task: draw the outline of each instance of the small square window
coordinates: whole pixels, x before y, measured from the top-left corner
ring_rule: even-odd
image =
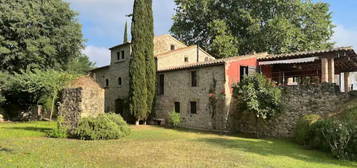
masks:
[[[197,102],[193,101],[191,101],[190,104],[190,113],[193,114],[197,114]]]
[[[175,50],[175,48],[176,50],[175,45],[171,45],[171,50]]]
[[[175,102],[174,106],[175,104],[175,111],[176,113],[180,113],[180,102]]]
[[[187,57],[185,57],[184,60],[185,62],[189,62],[189,58]]]

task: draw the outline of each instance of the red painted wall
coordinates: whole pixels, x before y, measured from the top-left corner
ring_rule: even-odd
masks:
[[[240,66],[253,66],[257,67],[258,66],[257,59],[255,58],[251,58],[247,59],[234,61],[229,62],[227,65],[226,73],[228,77],[229,85],[231,92],[233,91],[232,86],[232,85],[237,83],[240,82]]]
[[[266,66],[261,66],[262,74],[267,78],[271,80],[272,78],[272,67],[269,65],[264,65]]]

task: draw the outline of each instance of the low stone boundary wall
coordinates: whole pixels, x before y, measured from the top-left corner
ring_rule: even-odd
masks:
[[[303,116],[309,114],[317,114],[322,116],[322,117],[331,115],[337,111],[349,98],[348,94],[342,93],[339,91],[339,87],[334,84],[329,84],[325,83],[320,85],[308,85],[290,86],[282,87],[283,97],[283,109],[281,114],[268,121],[262,121],[260,120],[256,121],[255,116],[249,113],[236,111],[237,106],[233,104],[232,107],[232,112],[230,118],[231,128],[233,131],[237,131],[243,133],[255,134],[257,129],[259,135],[277,137],[290,137],[294,136],[294,131],[296,126],[296,122]]]

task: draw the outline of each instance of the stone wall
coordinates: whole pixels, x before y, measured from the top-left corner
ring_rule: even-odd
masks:
[[[291,86],[283,87],[283,109],[281,114],[267,122],[258,121],[258,129],[259,135],[265,136],[282,137],[293,137],[296,123],[302,116],[309,114],[317,114],[323,117],[328,116],[338,111],[342,104],[348,100],[348,95],[340,92],[338,86],[331,84],[322,84],[320,85],[296,86]],[[231,130],[245,133],[254,134],[256,130],[256,126],[255,117],[249,113],[236,111],[237,107],[237,102],[234,101],[231,106],[232,110],[230,117]]]
[[[211,60],[214,60],[215,58],[211,56],[207,53],[201,49],[199,49],[199,55],[198,53],[199,58],[197,62],[197,46],[191,46],[185,48],[170,52],[170,53],[159,55],[157,55],[157,64],[158,70],[165,69],[175,66],[178,66],[190,64],[198,62],[203,62]]]
[[[61,95],[59,109],[59,115],[63,117],[66,124],[71,126],[72,129],[77,125],[80,118],[85,117],[95,117],[100,114],[104,113],[104,89],[102,88],[89,77],[80,77],[72,82],[67,88],[62,90]]]
[[[161,119],[168,119],[168,114],[174,110],[175,102],[180,102],[180,113],[182,121],[181,127],[198,129],[213,130],[223,130],[225,126],[224,114],[227,109],[225,107],[225,96],[219,94],[225,90],[225,65],[217,65],[213,66],[195,69],[190,69],[160,73],[165,76],[164,86],[164,95],[157,95],[155,110],[156,112],[156,118]],[[198,87],[191,87],[191,72],[196,71],[197,73]],[[210,92],[215,92],[213,93],[218,98],[214,109],[210,105],[210,97],[209,99]],[[197,114],[192,114],[190,110],[190,104],[191,100],[197,102]]]

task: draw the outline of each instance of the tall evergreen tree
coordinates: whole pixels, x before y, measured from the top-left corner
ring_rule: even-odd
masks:
[[[146,117],[153,111],[154,97],[155,99],[156,89],[156,67],[154,57],[154,24],[152,6],[152,0],[145,0],[146,6],[146,11],[147,13],[145,19],[146,17],[145,23],[146,21],[145,34],[146,34],[145,41],[146,45],[145,43],[146,52],[145,50],[146,62],[146,79],[147,95],[147,99],[148,113]]]
[[[146,119],[147,114],[148,110],[147,103],[147,96],[146,73],[146,61],[147,43],[145,38],[147,31],[145,31],[147,26],[146,19],[147,13],[145,0],[135,0],[134,3],[133,13],[132,20],[132,31],[131,29],[132,37],[132,59],[130,60],[129,71],[130,80],[129,83],[129,107],[130,111],[136,119],[136,124],[138,125],[140,120]]]
[[[124,37],[124,41],[122,42],[127,43],[128,41],[128,30],[127,21],[125,24]]]

